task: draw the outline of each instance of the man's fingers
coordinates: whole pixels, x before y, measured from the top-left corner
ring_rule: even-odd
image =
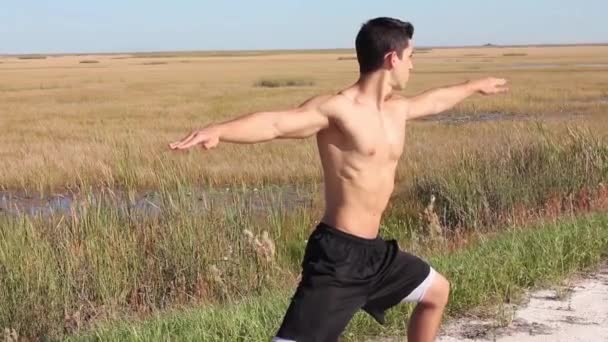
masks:
[[[210,143],[209,138],[209,137],[205,135],[197,134],[197,135],[185,143],[178,146],[178,149],[187,149],[199,144],[205,145]]]
[[[184,141],[176,141],[178,142],[171,143],[170,146],[171,149],[175,150],[180,148],[183,142]]]
[[[213,135],[203,130],[195,131],[180,141],[177,141],[169,144],[169,147],[173,150],[183,150],[188,149],[196,145],[201,144],[204,148],[208,149],[213,147],[217,142]]]
[[[497,79],[496,82],[496,83],[498,86],[502,86],[506,84],[507,82],[507,80],[505,79],[499,78],[501,79]]]
[[[196,144],[200,138],[199,132],[194,132],[189,136],[181,141],[176,146],[177,149],[181,149],[188,148]]]
[[[187,149],[196,144],[195,141],[195,140],[190,139],[192,140],[190,140],[186,142],[181,143],[176,146],[175,149],[180,150]]]
[[[191,133],[182,139],[178,141],[174,142],[169,145],[171,149],[176,149],[182,144],[190,139],[196,135],[196,132],[193,132]]]
[[[194,140],[198,137],[199,133],[198,131],[194,131],[194,132],[189,135],[189,136],[182,140],[181,144],[179,145],[184,145],[189,143],[193,140]]]
[[[182,141],[176,141],[174,142],[169,144],[169,146],[171,149],[175,149],[181,142]]]

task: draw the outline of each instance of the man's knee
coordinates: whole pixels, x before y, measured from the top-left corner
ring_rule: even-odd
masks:
[[[438,307],[444,307],[447,305],[449,296],[450,288],[450,284],[448,280],[438,272],[435,276],[431,285],[426,292],[420,303],[424,305]]]

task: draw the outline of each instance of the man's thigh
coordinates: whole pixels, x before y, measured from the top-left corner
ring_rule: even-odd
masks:
[[[313,341],[318,342],[322,341],[333,342],[337,341],[340,335],[357,310],[363,306],[366,300],[364,291],[353,287],[347,288],[334,285],[313,286],[309,284],[301,283],[292,299],[276,337],[274,341],[293,341],[302,342]]]
[[[391,247],[395,251],[396,255],[387,268],[386,272],[380,280],[375,285],[373,291],[369,294],[368,299],[363,309],[375,318],[379,323],[384,324],[384,317],[386,310],[402,302],[420,302],[424,296],[425,292],[429,289],[435,279],[436,272],[433,269],[427,262],[416,256],[398,249],[397,245],[393,243]]]

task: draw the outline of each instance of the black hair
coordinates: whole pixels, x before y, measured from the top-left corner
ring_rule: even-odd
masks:
[[[361,74],[373,72],[381,68],[384,61],[384,57],[388,52],[395,51],[401,59],[403,50],[408,47],[410,39],[413,37],[414,29],[413,25],[408,22],[404,22],[398,19],[386,17],[381,17],[372,19],[363,24],[356,38],[356,51]]]

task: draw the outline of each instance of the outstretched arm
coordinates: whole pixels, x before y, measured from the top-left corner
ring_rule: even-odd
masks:
[[[316,97],[307,101],[297,108],[281,111],[258,112],[244,115],[237,118],[216,124],[212,124],[202,129],[194,131],[183,139],[170,144],[169,147],[174,150],[183,150],[199,145],[207,149],[215,147],[220,141],[234,143],[255,143],[267,141],[279,138],[306,138],[329,126],[329,119],[322,107],[327,97]]]
[[[505,87],[506,79],[493,78],[485,78],[456,85],[428,90],[418,95],[408,99],[408,119],[416,118],[440,113],[453,107],[457,104],[473,94],[478,93],[485,95],[489,95],[507,92],[509,88]]]

